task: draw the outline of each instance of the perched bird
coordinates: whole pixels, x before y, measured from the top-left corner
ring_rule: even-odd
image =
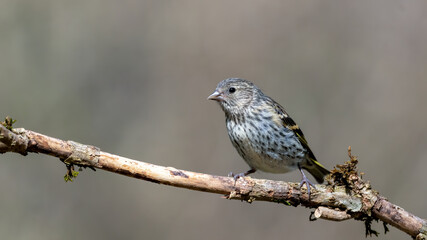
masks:
[[[302,179],[300,187],[306,184],[308,193],[310,196],[310,185],[314,186],[305,175],[302,169],[306,170],[313,175],[317,182],[322,183],[325,175],[331,173],[318,162],[309,147],[303,133],[299,127],[286,112],[283,107],[267,96],[256,86],[251,82],[243,79],[235,78],[229,78],[222,81],[218,84],[216,90],[207,98],[218,102],[225,113],[226,119],[226,125],[229,137],[233,145],[241,156],[251,168],[246,172],[235,175],[231,173],[236,182],[239,177],[246,176],[258,170],[266,172],[277,173],[285,173],[299,168],[302,175]]]

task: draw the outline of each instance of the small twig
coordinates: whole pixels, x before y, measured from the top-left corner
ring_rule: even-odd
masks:
[[[314,213],[314,217],[318,219],[320,218],[322,219],[334,221],[343,221],[352,218],[352,216],[351,215],[344,211],[332,209],[324,207],[321,206],[316,209]]]

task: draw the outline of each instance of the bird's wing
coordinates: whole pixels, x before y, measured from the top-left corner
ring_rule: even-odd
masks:
[[[318,163],[316,159],[316,158],[311,150],[308,145],[308,143],[302,131],[299,127],[294,121],[287,113],[282,106],[275,102],[275,101],[271,100],[273,103],[274,109],[279,115],[282,122],[283,126],[293,131],[302,145],[307,151],[308,155],[309,158],[317,163]]]
[[[330,173],[324,166],[317,161],[313,153],[309,147],[304,135],[302,131],[299,127],[294,121],[287,113],[282,106],[281,106],[273,100],[271,98],[271,101],[274,111],[276,111],[279,116],[280,122],[283,126],[291,130],[297,137],[303,147],[307,152],[307,161],[302,163],[301,167],[309,171],[315,178],[319,183],[323,183],[324,176]]]

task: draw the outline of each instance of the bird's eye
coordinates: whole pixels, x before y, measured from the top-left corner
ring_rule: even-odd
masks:
[[[237,90],[233,87],[230,87],[228,91],[230,92],[228,93],[233,93]]]

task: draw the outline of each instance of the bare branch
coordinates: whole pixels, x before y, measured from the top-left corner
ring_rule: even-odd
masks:
[[[333,170],[328,185],[316,185],[309,198],[305,188],[300,189],[298,183],[291,183],[246,177],[235,182],[233,178],[193,172],[155,165],[103,152],[99,148],[70,141],[65,141],[20,128],[9,130],[0,124],[0,153],[9,152],[15,152],[25,155],[30,152],[47,154],[58,158],[66,164],[100,169],[156,183],[200,191],[223,194],[225,198],[243,200],[250,202],[255,201],[262,201],[277,202],[295,206],[301,205],[307,207],[316,208],[315,217],[329,220],[340,221],[352,218],[359,220],[368,221],[379,219],[407,233],[414,238],[423,239],[427,232],[427,221],[417,217],[390,202],[370,188],[370,184],[364,181],[355,170],[357,161],[348,150],[351,161]]]

